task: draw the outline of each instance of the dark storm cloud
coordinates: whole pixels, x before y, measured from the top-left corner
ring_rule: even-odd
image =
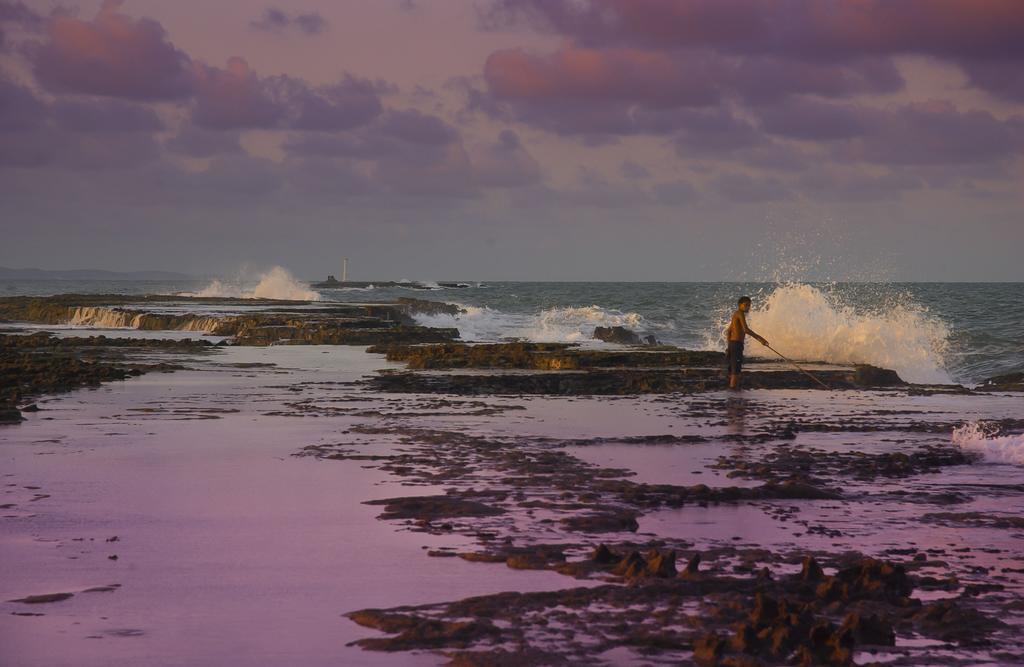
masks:
[[[314,88],[296,79],[289,79],[292,86],[291,102],[296,108],[297,112],[292,127],[296,129],[331,131],[350,129],[364,124],[378,116],[384,109],[379,95],[387,87],[382,84],[346,74],[338,83]]]
[[[1019,60],[977,60],[965,64],[965,69],[971,84],[992,94],[1010,101],[1019,103],[1024,102],[1024,64]]]
[[[625,160],[620,165],[619,171],[626,179],[637,180],[648,178],[651,176],[651,172],[647,168],[640,164],[631,160]]]
[[[867,131],[869,119],[865,117],[873,114],[869,111],[855,106],[824,102],[803,98],[791,98],[759,110],[759,115],[763,128],[769,133],[790,138],[813,141],[828,141],[851,138],[862,135]]]
[[[528,153],[515,132],[510,130],[504,130],[499,133],[496,141],[483,147],[480,151],[472,156],[474,182],[481,187],[495,187],[499,188],[524,187],[538,184],[541,180],[541,169],[535,159]]]
[[[10,2],[6,0],[0,0],[0,53],[12,50],[12,44],[8,32],[34,32],[40,30],[44,24],[44,20],[42,16],[29,8],[23,2]]]
[[[8,80],[0,76],[0,132],[15,132],[27,130],[38,127],[45,120],[45,116],[48,112],[46,105],[37,98],[29,88]]]
[[[55,103],[53,111],[56,122],[62,128],[71,132],[90,133],[112,133],[155,132],[163,129],[163,124],[153,110],[145,106],[119,100],[102,99],[94,100],[60,100]]]
[[[659,203],[670,206],[675,206],[693,203],[699,199],[699,194],[696,188],[688,182],[679,180],[657,184],[654,188],[653,192],[656,199]]]
[[[458,132],[450,125],[438,117],[422,113],[414,109],[407,110],[391,110],[385,115],[381,128],[382,134],[399,138],[407,142],[419,144],[440,145],[451,143],[458,138]]]
[[[745,173],[735,172],[729,172],[720,175],[713,180],[712,186],[717,193],[726,199],[738,203],[759,203],[789,199],[793,195],[790,191],[779,179],[772,177],[751,176]]]
[[[391,110],[369,125],[345,133],[290,133],[283,146],[292,164],[344,165],[343,175],[351,175],[350,166],[365,163],[367,176],[343,181],[357,183],[367,192],[390,192],[404,195],[465,198],[477,195],[480,188],[514,188],[531,186],[540,180],[541,169],[513,131],[504,130],[493,140],[467,151],[457,130],[435,117],[412,110]]]
[[[533,100],[555,102],[570,100],[583,100],[595,103],[642,101],[654,107],[705,106],[718,102],[720,95],[718,84],[720,62],[699,55],[692,58],[679,59],[661,54],[624,49],[616,50],[603,50],[568,47],[547,55],[536,55],[517,49],[498,51],[489,56],[484,67],[484,75],[491,93],[500,100],[525,101]]]
[[[378,189],[353,161],[318,156],[289,159],[286,172],[289,186],[301,196],[330,201],[344,201],[354,196],[369,195]]]
[[[380,84],[346,75],[335,85],[313,86],[301,79],[285,75],[262,77],[250,68],[244,59],[234,57],[229,60],[225,68],[196,64],[196,102],[193,119],[198,126],[213,129],[244,129],[249,128],[333,131],[349,129],[368,123],[384,110],[379,95]]]
[[[54,127],[44,127],[27,132],[0,133],[0,166],[15,168],[41,170],[47,168],[79,170],[93,172],[137,167],[158,161],[160,155],[159,146],[151,133],[145,132],[113,133],[71,132]],[[50,171],[40,171],[36,173],[50,175]],[[53,197],[55,190],[43,196]]]
[[[729,90],[751,105],[770,103],[793,94],[812,94],[830,98],[848,97],[860,94],[882,94],[896,92],[904,88],[905,81],[891,60],[884,58],[860,58],[842,62],[811,62],[766,56],[726,58],[731,65],[722,67]]]
[[[376,128],[340,133],[328,133],[306,132],[289,134],[282,146],[288,154],[296,156],[345,157],[357,159],[373,159],[386,155],[398,153],[403,150],[402,142],[395,138],[382,135]]]
[[[160,100],[185,98],[193,92],[194,79],[190,58],[171,43],[159,22],[146,18],[134,19],[118,12],[119,3],[108,0],[93,20],[88,21],[57,13],[48,20],[46,28],[48,40],[32,52],[33,69],[37,80],[49,90],[142,100]]]
[[[860,59],[846,63],[803,63],[770,58],[734,58],[711,52],[649,52],[624,49],[585,49],[569,46],[547,55],[530,54],[516,49],[495,52],[488,57],[484,69],[485,91],[470,90],[468,106],[502,120],[513,119],[564,135],[663,133],[673,129],[668,110],[719,106],[725,97],[737,98],[751,104],[768,104],[796,94],[811,94],[827,97],[843,97],[865,93],[889,93],[901,89],[905,82],[889,60]]]
[[[271,128],[283,123],[287,111],[283,100],[278,99],[265,80],[252,71],[244,59],[233,56],[224,69],[197,64],[196,104],[192,119],[199,127],[214,129]]]
[[[800,176],[798,183],[802,194],[809,198],[828,201],[860,202],[865,201],[889,201],[898,199],[906,192],[921,189],[924,184],[922,178],[910,173],[889,171],[878,174],[849,171],[844,172],[832,169],[818,169],[809,171]]]
[[[259,19],[251,21],[250,25],[253,29],[261,31],[282,34],[292,28],[308,36],[319,35],[327,29],[329,23],[319,13],[313,12],[291,15],[280,9],[272,7],[265,10]]]
[[[29,8],[22,2],[11,2],[7,0],[0,0],[0,23],[10,23],[32,28],[37,28],[43,26],[43,19],[41,15]]]
[[[846,143],[836,152],[842,159],[898,165],[961,164],[979,163],[1007,159],[1021,154],[1024,149],[1024,118],[1016,116],[1006,120],[1000,120],[987,111],[961,111],[948,102],[913,103],[893,110],[863,110],[864,122],[867,128],[863,136]]]
[[[371,178],[388,190],[397,194],[446,198],[463,198],[476,196],[472,167],[468,156],[460,144],[452,144],[422,146],[417,150],[407,151],[399,156],[384,156],[375,163]]]
[[[497,0],[481,5],[481,19],[486,27],[499,28],[523,22],[569,37],[584,45],[616,45],[655,49],[707,47],[735,53],[770,53],[798,57],[842,59],[870,54],[896,54],[913,53],[952,58],[1024,57],[1024,3],[1013,0],[860,0],[856,2],[824,2],[814,0],[588,0]]]
[[[727,111],[717,110],[705,111],[687,111],[679,114],[674,128],[679,130],[674,140],[675,151],[682,157],[709,155],[716,155],[751,148],[764,142],[765,138],[752,124],[735,116]]]
[[[244,150],[240,142],[240,132],[204,130],[193,126],[187,126],[164,143],[164,147],[172,153],[195,158],[208,158],[216,155],[240,153]]]

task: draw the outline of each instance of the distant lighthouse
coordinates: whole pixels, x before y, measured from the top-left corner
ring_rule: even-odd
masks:
[[[342,283],[347,282],[347,275],[348,257],[343,258]]]

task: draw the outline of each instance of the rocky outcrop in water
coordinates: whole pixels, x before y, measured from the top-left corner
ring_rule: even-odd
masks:
[[[367,382],[370,386],[379,391],[399,393],[441,393],[465,395],[518,395],[539,394],[562,395],[616,395],[686,393],[720,390],[726,388],[726,379],[719,369],[702,367],[674,369],[644,368],[608,368],[593,367],[583,370],[524,373],[482,374],[430,373],[384,371]],[[744,389],[823,389],[816,381],[797,371],[745,371],[743,377]],[[860,384],[856,370],[817,371],[816,376],[834,390],[871,388]]]
[[[977,389],[984,391],[1024,391],[1024,372],[1018,372],[993,377],[985,380]]]
[[[619,326],[605,327],[599,326],[594,329],[592,337],[594,339],[610,343],[626,345],[639,345],[643,343],[641,337],[631,330],[625,327]]]
[[[417,326],[413,314],[456,314],[460,309],[453,305],[414,299],[402,299],[392,304],[338,304],[301,307],[289,302],[261,300],[203,299],[180,297],[142,297],[132,300],[120,296],[63,295],[52,297],[14,297],[0,300],[0,320],[117,328],[188,331],[235,338],[238,344],[259,346],[272,344],[361,345],[442,342],[458,338],[458,331],[453,328],[434,328]],[[235,306],[241,303],[264,306],[263,311],[241,315],[217,315],[158,311],[161,303],[178,308],[193,304]]]
[[[98,337],[83,339],[59,339],[45,333],[26,336],[0,335],[0,410],[6,411],[6,424],[22,421],[15,406],[29,397],[49,393],[70,391],[82,387],[96,387],[105,382],[123,380],[149,372],[178,370],[183,366],[169,362],[138,359],[131,355],[149,349],[177,352],[199,352],[213,347],[208,341],[120,340]]]
[[[627,367],[637,368],[689,367],[718,368],[724,364],[724,354],[716,351],[693,351],[669,347],[646,350],[586,350],[567,343],[515,343],[481,344],[449,343],[442,345],[396,345],[371,347],[368,351],[372,353],[384,353],[389,361],[406,362],[410,369],[447,369],[478,368],[541,370],[568,370]]]

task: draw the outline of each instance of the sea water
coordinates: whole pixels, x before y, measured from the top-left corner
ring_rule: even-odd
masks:
[[[868,363],[896,370],[905,380],[929,383],[956,382],[970,385],[999,374],[1024,371],[1024,304],[1019,297],[1024,283],[792,283],[488,282],[467,281],[468,287],[444,289],[426,281],[402,286],[316,290],[279,268],[245,282],[225,280],[165,283],[154,281],[0,281],[0,295],[78,293],[169,294],[290,299],[329,302],[385,301],[407,296],[459,304],[466,312],[456,316],[417,316],[424,326],[455,326],[466,341],[498,341],[505,340],[589,342],[596,326],[623,326],[665,342],[693,349],[724,349],[723,330],[739,296],[748,295],[754,299],[748,323],[781,353],[793,359],[839,363]],[[746,348],[749,356],[774,356],[772,352],[751,341]]]

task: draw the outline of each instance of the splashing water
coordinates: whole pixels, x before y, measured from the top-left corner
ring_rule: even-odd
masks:
[[[283,267],[277,266],[262,274],[257,285],[251,289],[247,289],[243,286],[215,280],[198,292],[186,294],[186,296],[207,297],[221,297],[307,301],[321,301],[321,295],[317,292],[310,289],[296,279]]]
[[[636,330],[644,331],[651,328],[650,324],[641,314],[602,308],[596,305],[583,307],[555,307],[531,314],[521,314],[507,313],[485,307],[462,306],[467,312],[455,316],[443,315],[417,315],[416,319],[421,324],[440,327],[455,327],[459,329],[461,338],[468,341],[495,341],[511,338],[540,342],[591,342],[594,329],[598,326],[623,326]]]
[[[912,304],[894,304],[869,312],[864,312],[842,302],[835,296],[809,284],[787,284],[776,287],[765,299],[756,299],[748,320],[752,329],[763,335],[780,354],[797,360],[822,361],[839,364],[869,364],[895,370],[904,380],[921,383],[950,383],[951,379],[943,364],[949,329],[944,323],[928,316],[925,310]],[[756,343],[746,346],[749,356],[774,357],[774,353]],[[719,337],[724,326],[724,322],[718,330]]]
[[[978,453],[988,462],[1020,465],[1024,465],[1024,434],[1017,435],[999,436],[992,435],[980,423],[969,423],[954,429],[952,436],[952,442],[965,451]]]

